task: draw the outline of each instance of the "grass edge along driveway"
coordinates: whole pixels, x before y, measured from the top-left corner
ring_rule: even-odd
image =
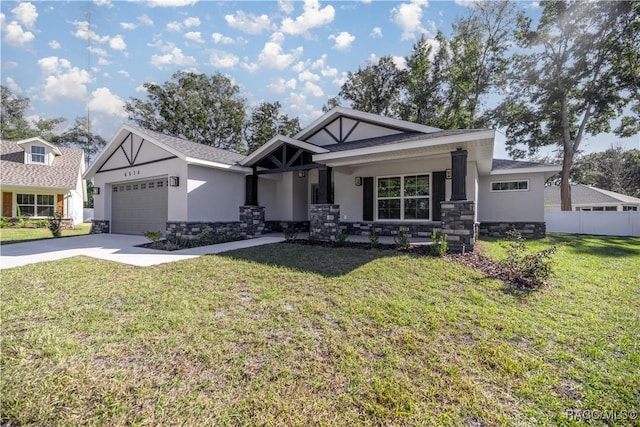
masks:
[[[247,425],[579,425],[589,421],[596,425],[638,425],[630,416],[639,403],[640,263],[640,239],[558,235],[528,244],[537,248],[560,243],[556,261],[558,274],[551,287],[529,294],[513,292],[501,282],[445,260],[404,255],[393,252],[275,244],[153,267],[139,268],[81,257],[11,269],[2,272],[0,409],[2,422],[43,425],[128,425],[132,424]],[[505,255],[497,241],[481,242],[484,253],[497,258]],[[614,420],[584,419],[605,410]]]

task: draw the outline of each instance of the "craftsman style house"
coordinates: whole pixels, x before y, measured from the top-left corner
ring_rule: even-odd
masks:
[[[30,138],[18,142],[8,141],[1,141],[0,174],[0,181],[2,196],[2,216],[9,218],[18,216],[36,218],[48,218],[60,213],[68,223],[77,224],[83,221],[83,205],[86,198],[85,181],[81,178],[85,168],[84,150],[55,146],[40,138]]]
[[[171,236],[193,236],[208,227],[220,233],[239,233],[248,236],[292,226],[309,230],[312,236],[321,239],[334,239],[337,233],[367,234],[374,228],[381,235],[392,235],[401,231],[413,236],[429,236],[434,228],[449,234],[449,243],[455,249],[472,249],[476,232],[499,234],[514,226],[532,237],[544,235],[544,181],[560,170],[560,166],[493,159],[494,130],[444,130],[336,106],[292,138],[278,135],[247,157],[242,155],[127,125],[122,127],[86,172],[84,178],[93,179],[96,188],[94,232],[132,233],[159,230]]]

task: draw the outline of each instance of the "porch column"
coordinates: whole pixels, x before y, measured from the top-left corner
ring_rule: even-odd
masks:
[[[245,201],[245,205],[250,206],[258,206],[258,177],[254,169],[254,174],[246,176]]]
[[[327,167],[318,170],[319,175],[318,196],[318,204],[333,204],[332,183],[332,168],[327,166]]]
[[[452,188],[451,201],[467,200],[466,189],[467,161],[467,150],[458,149],[455,151],[451,152],[452,176]]]

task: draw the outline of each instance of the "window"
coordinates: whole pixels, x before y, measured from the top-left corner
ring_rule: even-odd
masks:
[[[114,194],[116,192],[118,192],[118,187],[117,186],[113,186],[113,190]]]
[[[158,188],[163,187],[163,181],[159,181],[158,180],[157,185]]]
[[[623,211],[638,211],[638,207],[636,206],[623,206]]]
[[[521,181],[497,181],[491,182],[491,192],[516,191],[529,191],[529,180],[523,180]]]
[[[138,190],[138,184],[133,184],[132,188],[134,189],[132,190]]]
[[[35,216],[48,217],[54,216],[55,212],[55,199],[54,195],[17,194],[17,204],[20,210],[20,215],[27,217]]]
[[[607,206],[603,209],[606,211],[617,211],[617,207],[615,206]]]
[[[155,184],[153,182],[149,182],[151,183],[148,183],[148,188],[150,189],[154,188]]]
[[[141,185],[140,183],[140,189],[146,189],[146,183],[142,183]]]
[[[40,163],[44,164],[45,162],[45,147],[39,146],[34,146],[31,146],[31,162],[34,163]]]
[[[384,177],[377,178],[377,204],[378,220],[384,220],[392,219],[399,220],[428,220],[430,217],[430,175],[406,175],[408,176]]]

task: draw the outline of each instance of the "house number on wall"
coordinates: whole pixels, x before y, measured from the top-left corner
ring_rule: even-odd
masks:
[[[140,175],[140,171],[138,170],[134,170],[132,171],[128,171],[124,172],[124,175],[125,177],[130,176]]]

